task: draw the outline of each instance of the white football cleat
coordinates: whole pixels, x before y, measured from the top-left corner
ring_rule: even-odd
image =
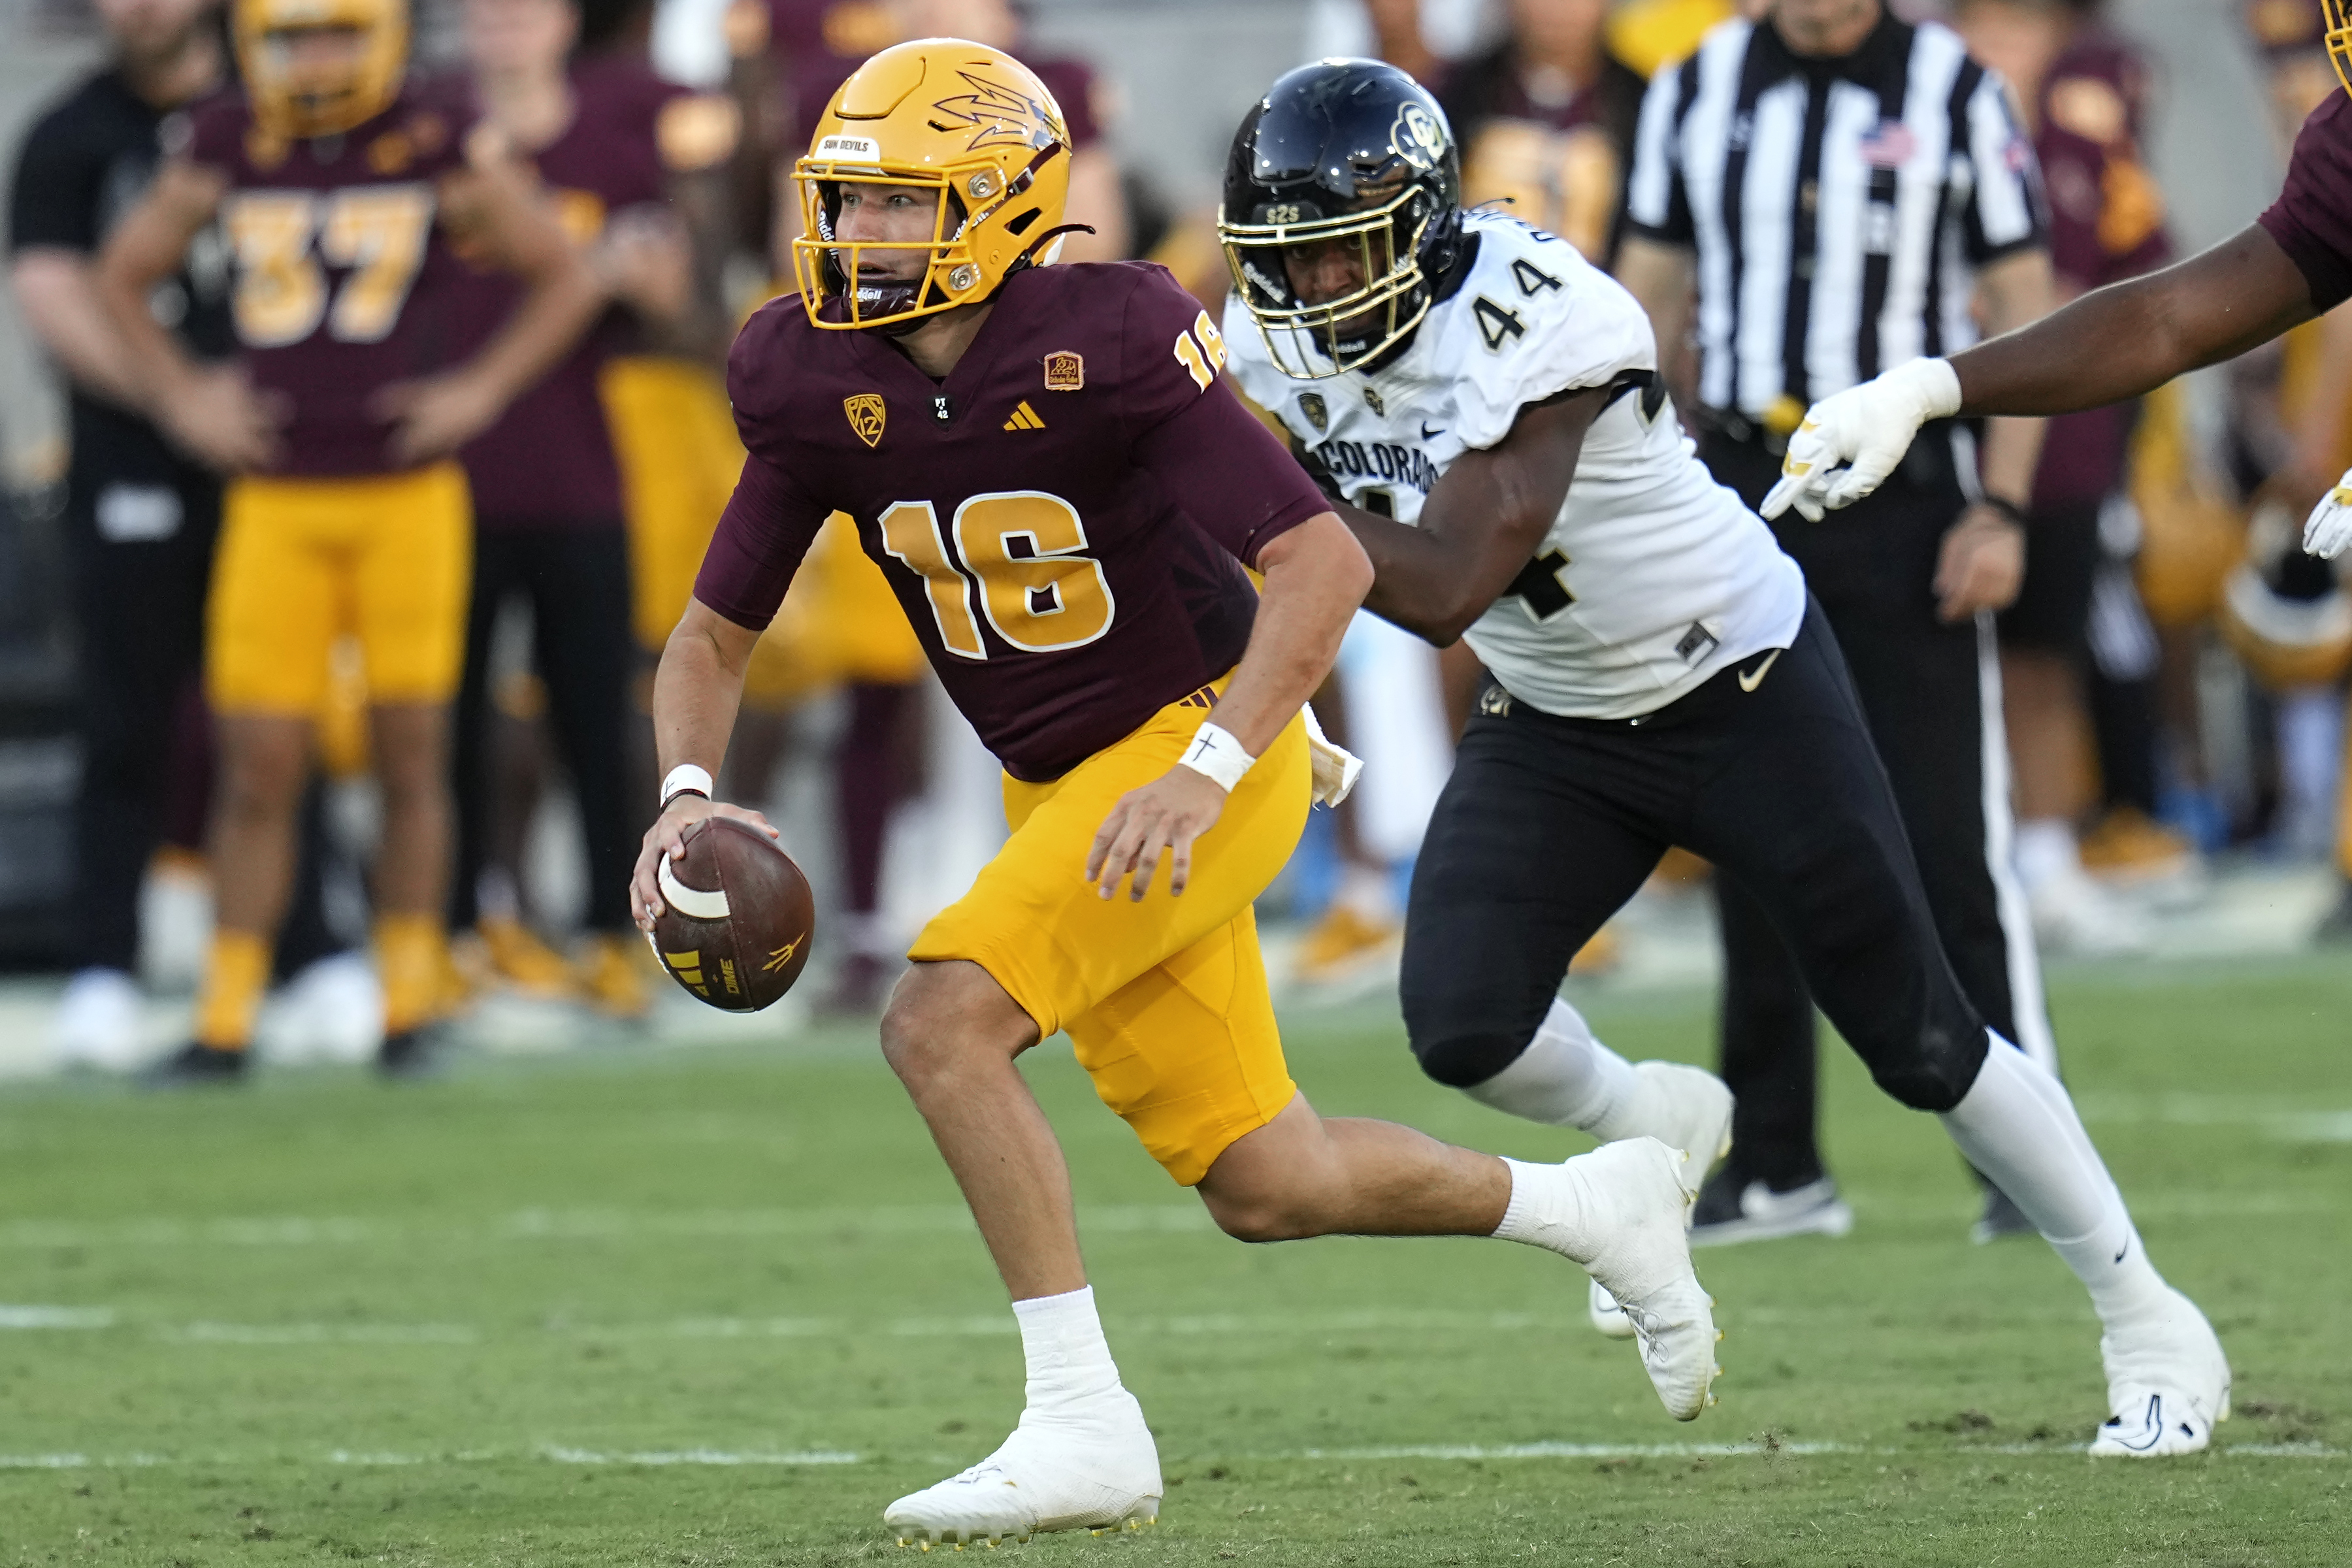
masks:
[[[1643,1079],[1647,1099],[1660,1112],[1660,1123],[1650,1134],[1691,1157],[1678,1168],[1678,1175],[1695,1198],[1707,1173],[1730,1150],[1734,1097],[1719,1078],[1703,1068],[1670,1061],[1650,1060],[1636,1064],[1633,1070]],[[1590,1288],[1588,1313],[1593,1327],[1608,1338],[1633,1338],[1635,1328],[1605,1287],[1594,1279]]]
[[[956,1476],[892,1503],[883,1516],[900,1545],[930,1550],[933,1544],[1025,1540],[1035,1532],[1086,1529],[1100,1533],[1140,1528],[1155,1521],[1163,1489],[1153,1439],[1131,1394],[1121,1389],[1096,1405],[1100,1419],[1044,1420],[1025,1412],[1021,1425],[992,1455]]]
[[[1576,1160],[1595,1207],[1586,1223],[1610,1237],[1586,1268],[1627,1321],[1654,1386],[1669,1414],[1678,1420],[1693,1420],[1714,1402],[1708,1388],[1719,1372],[1714,1348],[1721,1337],[1712,1322],[1712,1298],[1701,1288],[1691,1264],[1686,1228],[1692,1190],[1683,1173],[1690,1156],[1652,1137],[1612,1142]]]
[[[2188,1297],[2168,1287],[2170,1310],[2146,1325],[2102,1334],[2101,1348],[2108,1380],[2111,1417],[2099,1429],[2089,1450],[2093,1457],[2155,1458],[2199,1452],[2209,1447],[2212,1427],[2230,1415],[2231,1375],[2225,1352],[2204,1314]]]

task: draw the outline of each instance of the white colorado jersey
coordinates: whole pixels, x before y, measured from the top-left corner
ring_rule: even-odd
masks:
[[[1792,642],[1807,605],[1803,577],[1764,523],[1698,462],[1663,395],[1651,325],[1637,301],[1565,242],[1507,216],[1473,211],[1465,222],[1478,248],[1458,289],[1430,309],[1407,352],[1382,370],[1293,381],[1272,364],[1256,324],[1236,298],[1225,309],[1229,366],[1244,394],[1279,418],[1353,506],[1412,524],[1437,479],[1458,455],[1500,443],[1524,406],[1571,389],[1618,386],[1622,392],[1591,424],[1561,510],[1529,567],[1465,634],[1474,650],[1514,697],[1550,714],[1603,719],[1632,719],[1667,705],[1728,664]]]

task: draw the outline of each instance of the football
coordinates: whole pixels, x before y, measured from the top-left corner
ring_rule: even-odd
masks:
[[[686,830],[684,857],[662,859],[656,875],[666,907],[649,937],[656,954],[671,977],[703,1002],[725,1011],[756,1011],[767,1007],[792,988],[806,964],[814,930],[813,890],[800,868],[763,831],[735,820],[711,816]]]

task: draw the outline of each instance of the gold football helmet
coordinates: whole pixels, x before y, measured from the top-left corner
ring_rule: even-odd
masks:
[[[400,90],[407,62],[410,26],[407,0],[234,0],[233,30],[239,66],[255,119],[263,131],[292,141],[347,132],[388,108]],[[356,46],[333,61],[306,59],[299,35],[339,31],[352,35]]]
[[[957,39],[929,38],[898,44],[867,59],[835,93],[793,176],[803,205],[803,231],[792,247],[795,276],[812,322],[824,329],[854,330],[897,325],[992,297],[1003,281],[1061,233],[1071,150],[1064,116],[1048,89],[1026,68],[1001,50]],[[938,192],[929,241],[843,242],[835,237],[844,186],[918,186]],[[863,253],[929,251],[921,277],[897,283],[859,279]]]
[[[2352,0],[2321,0],[2322,13],[2326,27],[2325,42],[2337,74],[2347,92],[2352,92]]]

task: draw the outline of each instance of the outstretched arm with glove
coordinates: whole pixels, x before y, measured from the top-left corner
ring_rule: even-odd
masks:
[[[2231,240],[2177,266],[2092,292],[2038,321],[1944,360],[1915,360],[1815,405],[1789,442],[1782,478],[1764,500],[1764,515],[1776,518],[1791,506],[1811,520],[1870,494],[1898,464],[1920,426],[1931,419],[1957,416],[2036,416],[2072,412],[2137,397],[2187,371],[2235,356],[2316,315],[2305,277],[2263,228],[2254,225]],[[2352,539],[2352,522],[2336,531]]]

